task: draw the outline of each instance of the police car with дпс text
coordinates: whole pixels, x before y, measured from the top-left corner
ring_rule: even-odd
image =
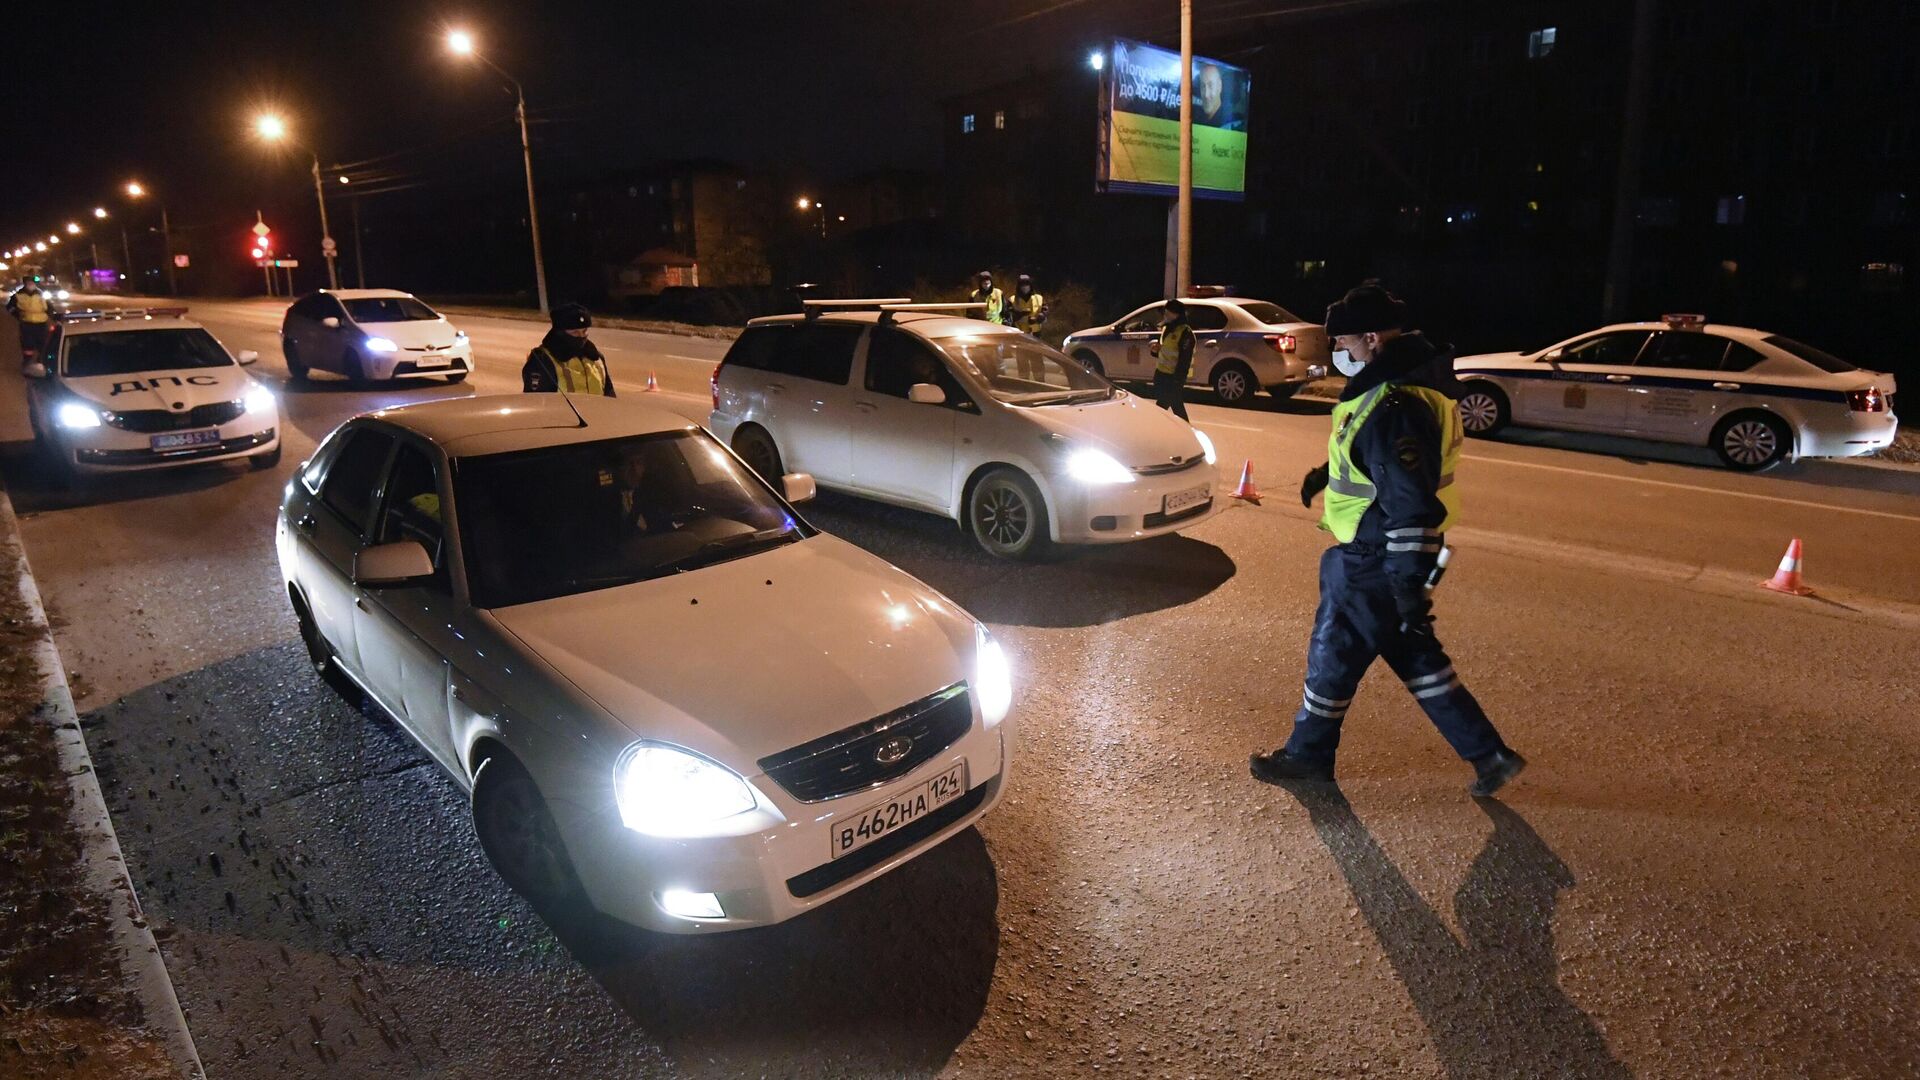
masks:
[[[1897,432],[1893,376],[1858,368],[1815,347],[1767,331],[1710,324],[1701,315],[1667,315],[1661,322],[1610,325],[1537,351],[1457,357],[1454,371],[1467,388],[1459,402],[1466,433],[1485,437],[1509,425],[1613,434],[1710,447],[1728,468],[1758,472],[1790,458],[1861,456],[1890,445]]]

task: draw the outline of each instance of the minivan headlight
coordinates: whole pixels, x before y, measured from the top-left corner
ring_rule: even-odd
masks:
[[[388,338],[377,336],[368,336],[365,340],[365,346],[369,351],[377,353],[391,353],[397,351],[397,346],[395,342]]]
[[[1110,485],[1134,481],[1134,473],[1108,454],[1096,449],[1081,449],[1071,453],[1067,461],[1067,474],[1075,480],[1087,485]]]
[[[1010,667],[1002,648],[983,625],[975,624],[976,644],[975,673],[972,688],[978,699],[984,724],[990,727],[999,724],[1009,712],[1013,692]]]
[[[639,742],[625,749],[615,767],[615,799],[624,825],[643,834],[667,836],[697,835],[705,826],[754,808],[754,795],[742,777],[731,770],[696,754],[663,744]]]

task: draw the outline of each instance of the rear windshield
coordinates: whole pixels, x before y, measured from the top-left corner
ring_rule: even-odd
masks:
[[[1786,337],[1775,335],[1764,339],[1766,343],[1781,349],[1829,373],[1842,373],[1858,370],[1855,366],[1820,349]]]
[[[206,330],[197,327],[166,330],[146,330],[73,335],[69,337],[65,353],[65,374],[69,377],[109,376],[145,372],[232,366],[235,362]]]
[[[1270,302],[1244,302],[1237,305],[1255,320],[1269,325],[1301,322],[1305,321],[1283,308]]]
[[[432,320],[440,317],[436,312],[420,301],[411,297],[385,297],[381,298],[346,299],[342,301],[353,321],[360,324],[394,323],[399,322]]]

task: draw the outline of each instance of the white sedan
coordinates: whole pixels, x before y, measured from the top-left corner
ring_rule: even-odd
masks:
[[[1016,559],[1038,557],[1051,543],[1111,543],[1170,533],[1200,522],[1220,510],[1214,447],[1203,433],[1150,403],[1132,396],[1038,340],[1008,327],[957,316],[963,305],[848,300],[807,302],[807,315],[755,318],[714,372],[711,428],[766,477],[802,469],[825,486],[855,495],[937,513],[956,521],[991,555]]]
[[[1863,456],[1892,443],[1897,432],[1893,376],[1856,367],[1813,346],[1762,330],[1707,324],[1702,316],[1674,315],[1657,323],[1614,324],[1537,351],[1466,356],[1455,359],[1455,373],[1467,387],[1460,400],[1463,426],[1470,435],[1487,436],[1508,425],[1606,433],[1710,447],[1728,468],[1758,471],[1790,458]]]
[[[1286,400],[1312,380],[1328,375],[1330,355],[1324,328],[1269,302],[1237,297],[1197,297],[1183,300],[1197,341],[1189,385],[1209,386],[1223,404],[1242,404],[1263,388],[1275,399]],[[1092,370],[1116,381],[1151,381],[1157,361],[1149,346],[1160,338],[1165,302],[1160,300],[1137,309],[1110,325],[1076,331],[1065,338],[1061,349]]]
[[[812,528],[790,506],[813,493],[808,476],[784,476],[785,498],[703,430],[659,408],[613,399],[542,394],[446,400],[359,416],[335,431],[289,484],[275,533],[280,567],[310,658],[323,676],[348,679],[396,719],[471,796],[478,838],[504,880],[548,912],[586,904],[642,927],[686,934],[777,923],[835,898],[936,846],[981,817],[1002,795],[1010,737],[1011,676],[1000,648],[982,625],[933,589],[870,554]]]
[[[437,377],[454,384],[463,381],[474,368],[473,348],[466,333],[454,327],[443,315],[408,293],[383,289],[321,290],[295,301],[284,314],[281,332],[283,354],[293,380],[306,380],[312,370],[328,371],[359,383]]]

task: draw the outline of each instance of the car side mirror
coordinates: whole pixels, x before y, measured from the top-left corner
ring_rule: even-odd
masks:
[[[45,364],[39,361],[34,361],[23,365],[22,372],[25,378],[39,380],[48,378],[50,373]]]
[[[1563,355],[1563,350],[1555,349],[1544,354],[1542,359],[1550,365],[1557,366]]]
[[[256,363],[259,358],[258,352],[254,350],[241,350],[237,355],[236,359],[241,366],[248,366]]]
[[[803,503],[811,500],[817,495],[817,485],[815,479],[808,473],[790,473],[782,476],[782,487],[785,499],[791,503]]]
[[[917,404],[941,405],[945,403],[947,399],[943,389],[937,385],[928,383],[915,383],[910,387],[908,396],[910,401]]]
[[[321,320],[321,325],[328,329],[339,329],[341,325],[339,317],[328,316]]]
[[[353,580],[356,585],[370,587],[388,586],[408,583],[433,576],[434,570],[432,560],[423,546],[415,540],[403,540],[365,548],[356,554],[353,567]]]

